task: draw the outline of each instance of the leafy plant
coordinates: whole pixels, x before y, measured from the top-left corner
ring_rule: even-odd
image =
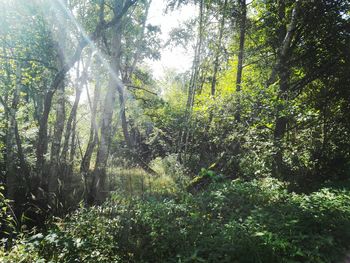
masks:
[[[236,180],[229,182],[211,184],[208,189],[195,195],[187,194],[179,196],[149,195],[138,198],[127,198],[117,195],[102,206],[80,209],[64,220],[59,220],[46,234],[38,234],[21,241],[9,252],[2,252],[2,258],[10,262],[18,258],[31,259],[35,256],[39,262],[152,262],[237,262],[249,263],[258,262],[339,262],[347,252],[350,246],[350,190],[324,188],[310,194],[298,194],[288,192],[288,184],[269,178],[250,181]]]

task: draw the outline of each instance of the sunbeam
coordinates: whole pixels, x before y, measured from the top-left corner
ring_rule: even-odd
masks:
[[[98,49],[96,45],[90,38],[87,33],[77,20],[71,11],[67,7],[63,2],[62,0],[55,0],[65,12],[66,13],[68,18],[73,24],[84,39],[88,42],[88,46],[92,49],[93,55],[94,53],[102,64],[103,67],[107,70],[109,74],[115,81],[119,86],[123,87],[123,91],[129,95],[130,95],[121,80],[120,76],[120,72],[118,73],[114,71],[111,65],[105,55]],[[127,100],[124,100],[124,105],[120,105],[121,109],[125,107],[125,101]],[[119,118],[117,119],[120,119],[120,115]]]
[[[348,262],[350,253],[350,67],[349,1],[333,0],[312,1],[302,0],[219,0],[0,0],[0,262],[82,262],[86,263],[191,262],[218,263],[243,262]]]

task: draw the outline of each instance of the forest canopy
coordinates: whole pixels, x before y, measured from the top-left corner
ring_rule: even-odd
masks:
[[[350,2],[341,0],[163,0],[0,0],[0,239],[0,262],[346,262],[350,252]],[[159,75],[154,69],[155,63],[164,63],[164,51],[175,54],[179,49],[192,62],[188,69],[184,57],[174,58],[183,70],[167,68]],[[182,18],[165,35],[164,28],[168,16],[175,12],[181,16],[185,10],[193,13],[188,19]],[[162,24],[153,23],[152,16],[162,17]]]

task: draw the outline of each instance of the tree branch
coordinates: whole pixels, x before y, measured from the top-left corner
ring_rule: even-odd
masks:
[[[131,85],[125,85],[126,87],[134,89],[142,90],[156,96],[158,96],[158,94],[152,91],[150,91],[142,87],[135,86]]]

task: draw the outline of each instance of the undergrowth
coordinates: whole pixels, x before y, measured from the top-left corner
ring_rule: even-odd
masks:
[[[19,240],[12,250],[0,252],[1,262],[167,262],[238,262],[242,263],[249,262],[343,262],[350,245],[350,196],[348,190],[324,188],[310,194],[288,193],[286,184],[274,179],[268,178],[247,182],[240,180],[213,183],[206,189],[194,195],[187,193],[147,195],[136,198],[126,198],[116,194],[104,205],[88,208],[81,208],[63,220],[56,221],[47,233],[39,233]]]

